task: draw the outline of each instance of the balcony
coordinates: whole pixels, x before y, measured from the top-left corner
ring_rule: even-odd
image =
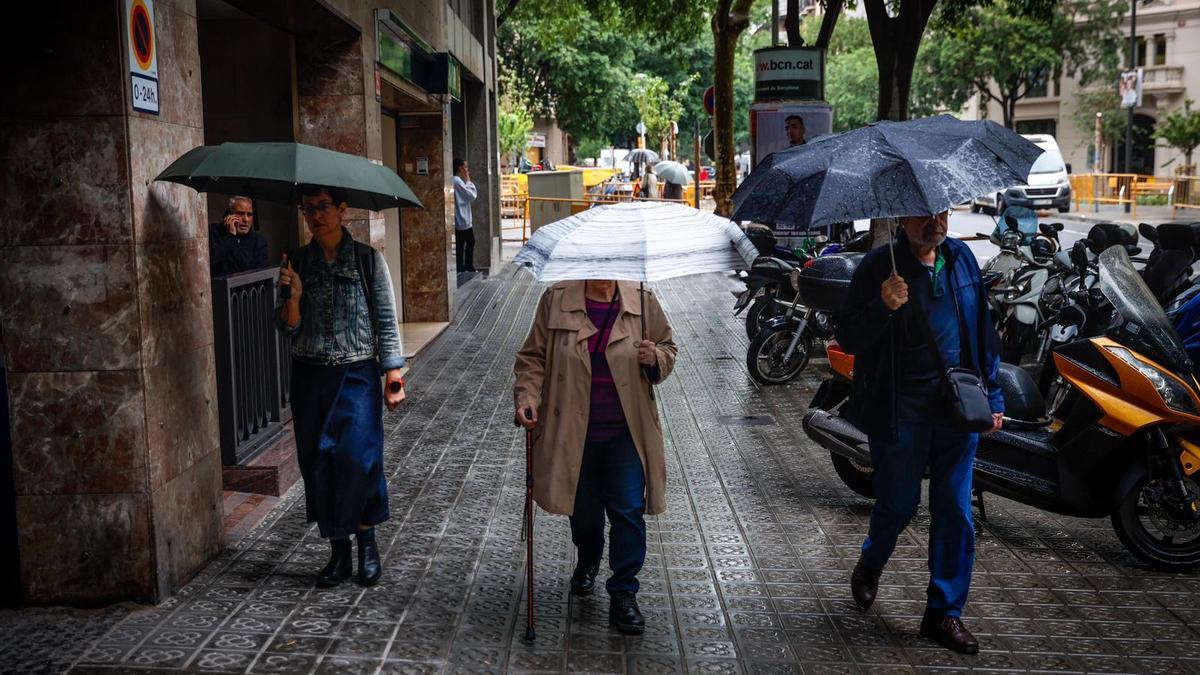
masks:
[[[1162,66],[1148,66],[1144,68],[1143,81],[1143,91],[1150,93],[1182,93],[1185,89],[1183,74],[1184,66],[1176,66],[1164,65]]]

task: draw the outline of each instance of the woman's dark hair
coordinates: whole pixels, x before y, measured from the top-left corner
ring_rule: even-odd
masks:
[[[452,165],[452,170],[454,174],[457,174],[462,165],[465,163],[465,160],[461,158],[454,158]]]
[[[344,188],[304,184],[299,187],[299,193],[301,197],[318,197],[322,195],[328,195],[335,206],[348,202],[348,193]]]

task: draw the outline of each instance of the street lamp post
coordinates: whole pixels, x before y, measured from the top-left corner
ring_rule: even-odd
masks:
[[[1132,132],[1134,116],[1134,109],[1132,105],[1127,110],[1127,120],[1125,136],[1125,173],[1132,173],[1132,153],[1133,149]],[[1138,0],[1131,0],[1130,30],[1129,49],[1130,47],[1129,68],[1134,69],[1138,68],[1137,57],[1136,28],[1136,9]],[[1125,203],[1125,212],[1131,212],[1131,201]],[[1129,196],[1132,201],[1132,179],[1129,185]]]

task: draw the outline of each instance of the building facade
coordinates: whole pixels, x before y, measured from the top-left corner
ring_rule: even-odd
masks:
[[[11,89],[0,105],[1,202],[7,215],[0,222],[0,379],[10,433],[0,440],[0,585],[26,603],[103,604],[120,600],[162,600],[219,552],[223,534],[221,453],[207,224],[221,220],[224,198],[152,179],[173,160],[196,146],[231,141],[295,141],[355,154],[392,167],[412,186],[425,208],[351,213],[350,231],[385,253],[405,322],[445,322],[454,315],[452,158],[467,158],[480,194],[473,207],[477,241],[476,268],[498,264],[500,230],[493,2],[476,0],[105,0],[85,3],[54,1],[9,8],[23,25],[54,17],[45,35],[19,37],[5,44]],[[258,203],[257,226],[269,239],[271,264],[308,237],[294,205]],[[136,69],[151,44],[156,62],[157,113],[135,110]],[[152,32],[130,17],[139,10],[152,16]]]
[[[1135,144],[1131,166],[1125,167],[1123,142],[1116,145],[1102,143],[1100,164],[1094,162],[1094,118],[1087,113],[1088,123],[1082,126],[1076,109],[1080,104],[1080,86],[1077,80],[1066,76],[1042,83],[1036,94],[1016,103],[1015,120],[1017,130],[1023,133],[1048,133],[1055,136],[1065,159],[1075,172],[1129,172],[1156,175],[1171,175],[1183,162],[1183,154],[1156,141],[1151,136],[1159,118],[1167,112],[1181,109],[1188,98],[1200,104],[1200,0],[1153,0],[1139,3],[1137,11],[1137,66],[1144,68],[1143,103],[1134,110]],[[999,105],[992,101],[985,109],[977,97],[965,112],[965,116],[975,118],[983,116],[996,120],[1004,119]],[[1122,25],[1121,61],[1124,67],[1129,67],[1129,18],[1127,14]]]

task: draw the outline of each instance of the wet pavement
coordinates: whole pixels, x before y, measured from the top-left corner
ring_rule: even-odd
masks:
[[[524,644],[524,545],[520,540],[525,444],[511,423],[511,360],[528,327],[540,289],[522,281],[492,279],[463,288],[459,320],[412,364],[409,404],[387,420],[392,520],[377,529],[387,571],[377,587],[318,590],[310,582],[329,550],[305,522],[299,487],[287,495],[267,519],[162,606],[85,611],[38,609],[0,613],[0,671],[9,672],[157,671],[415,673],[500,672],[694,673],[906,672],[944,669],[1200,673],[1200,612],[1200,576],[1161,574],[1136,563],[1120,546],[1106,521],[1060,518],[989,496],[966,621],[983,643],[978,657],[957,656],[916,636],[926,586],[927,515],[923,509],[898,546],[873,610],[861,613],[849,598],[848,578],[865,531],[870,502],[851,493],[835,476],[827,454],[804,437],[799,420],[819,378],[819,362],[797,384],[762,390],[745,375],[743,324],[730,313],[734,280],[711,274],[657,285],[681,346],[675,374],[657,390],[665,425],[670,482],[669,511],[649,520],[649,551],[639,598],[649,626],[644,637],[622,637],[607,625],[607,597],[572,598],[566,589],[574,558],[566,518],[539,514],[536,532],[536,644]]]

